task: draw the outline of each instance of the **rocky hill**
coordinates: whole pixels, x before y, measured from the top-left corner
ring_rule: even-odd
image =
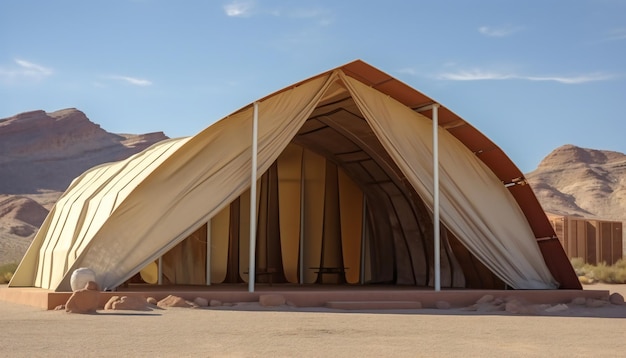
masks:
[[[107,162],[120,160],[140,151],[155,143],[167,138],[162,132],[137,135],[109,133],[88,119],[83,112],[76,109],[65,109],[54,112],[34,111],[19,114],[8,118],[0,119],[0,264],[19,261],[51,207],[73,179],[91,167]]]
[[[559,215],[570,215],[618,221],[626,221],[626,155],[618,152],[582,148],[572,145],[565,145],[556,149],[543,159],[537,169],[527,174],[527,178],[545,211],[551,213]]]

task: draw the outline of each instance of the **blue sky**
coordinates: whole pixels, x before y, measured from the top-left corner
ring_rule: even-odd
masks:
[[[142,133],[163,131],[170,137],[192,135],[226,115],[259,98],[301,80],[356,59],[363,60],[428,95],[465,119],[499,145],[524,172],[532,171],[550,151],[564,144],[626,152],[624,105],[626,101],[626,0],[528,1],[279,1],[244,0],[236,1],[111,0],[107,1],[61,0],[54,1],[10,0],[0,2],[0,118],[31,110],[42,109],[49,112],[70,107],[81,109],[90,119],[112,133]]]

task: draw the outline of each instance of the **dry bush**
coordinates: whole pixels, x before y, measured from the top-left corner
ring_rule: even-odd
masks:
[[[17,264],[13,263],[10,264],[0,265],[0,284],[4,284],[8,283],[11,279],[13,275],[13,274],[17,268]]]
[[[595,282],[600,282],[612,284],[622,284],[626,283],[626,260],[622,259],[619,260],[614,264],[610,266],[603,262],[597,265],[586,264],[582,258],[571,258],[572,267],[573,267],[580,281],[585,284]]]

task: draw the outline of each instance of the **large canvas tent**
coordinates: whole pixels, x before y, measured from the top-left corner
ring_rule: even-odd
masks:
[[[581,287],[548,220],[522,173],[495,144],[457,115],[430,98],[364,62],[358,60],[293,85],[261,99],[220,120],[193,137],[165,140],[126,160],[95,167],[75,179],[50,212],[13,277],[9,286],[31,286],[67,292],[72,271],[83,266],[93,269],[102,288],[113,289],[158,261],[160,279],[173,284],[209,284],[249,282],[249,272],[272,270],[274,283],[314,284],[326,281],[318,267],[344,267],[343,281],[353,284],[385,284],[431,286],[438,269],[443,287],[542,289]],[[440,249],[434,248],[434,218],[439,217]],[[433,155],[438,152],[438,195],[434,194],[435,181]],[[252,164],[256,164],[257,182],[251,186]],[[433,111],[438,119],[437,131],[433,131]],[[438,141],[438,151],[433,151],[434,132]]]

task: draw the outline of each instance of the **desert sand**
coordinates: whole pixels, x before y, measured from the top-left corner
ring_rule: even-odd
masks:
[[[101,311],[89,315],[69,314],[62,311],[47,311],[23,305],[0,302],[0,354],[4,357],[88,356],[177,357],[458,357],[532,357],[536,356],[555,357],[623,356],[626,352],[626,306],[611,305],[601,308],[573,308],[549,315],[515,315],[502,312],[483,314],[459,309],[349,312],[322,308],[298,308],[290,307],[266,308],[250,303],[229,308],[211,309],[180,308],[146,311]],[[593,285],[588,289],[606,289],[626,295],[626,285]]]

